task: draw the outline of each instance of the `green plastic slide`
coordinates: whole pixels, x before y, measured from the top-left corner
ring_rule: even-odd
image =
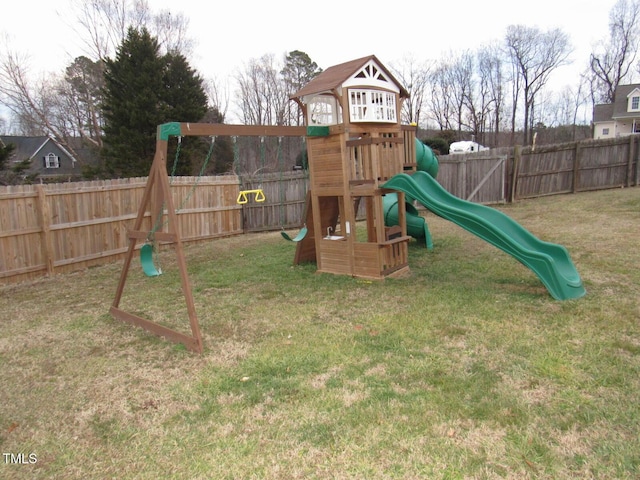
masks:
[[[410,198],[416,200],[435,214],[456,224],[509,254],[533,271],[539,278],[553,297],[559,300],[580,298],[586,293],[579,275],[565,247],[540,240],[504,213],[492,208],[460,199],[450,194],[428,173],[420,171],[410,176],[403,173],[396,175],[384,184],[384,188],[402,191]]]
[[[406,223],[407,233],[418,241],[424,241],[428,250],[433,250],[433,245],[432,238],[425,218],[421,216],[415,207],[410,203],[405,202],[406,217]],[[396,193],[389,193],[383,196],[383,207],[385,226],[393,226],[399,224],[398,201],[398,197]]]

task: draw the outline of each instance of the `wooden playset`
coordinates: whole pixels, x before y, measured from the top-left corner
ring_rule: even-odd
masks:
[[[307,125],[307,146],[311,186],[305,221],[307,235],[298,242],[294,262],[316,262],[320,272],[350,275],[363,278],[378,279],[406,274],[408,270],[408,237],[406,227],[404,193],[398,192],[398,226],[386,227],[383,208],[383,196],[392,191],[381,188],[382,184],[398,173],[415,171],[415,127],[402,126],[400,122],[402,102],[410,95],[375,56],[369,56],[328,68],[291,97],[303,108]],[[360,209],[367,231],[357,232],[356,217]]]
[[[297,241],[294,263],[317,262],[318,271],[370,279],[381,279],[408,273],[408,241],[404,193],[382,188],[382,184],[398,173],[415,171],[415,127],[400,125],[402,101],[408,97],[408,93],[374,55],[328,68],[291,97],[304,111],[307,127],[250,126],[190,123],[168,123],[158,127],[155,156],[133,228],[128,232],[129,244],[124,265],[110,312],[114,318],[142,327],[155,334],[185,345],[190,350],[201,352],[203,346],[184,256],[179,226],[167,171],[168,139],[172,136],[306,136],[310,179],[304,228],[293,240]],[[143,242],[143,266],[147,275],[153,275],[155,270],[148,257],[151,249],[148,245],[151,236],[153,242],[173,243],[190,323],[191,336],[121,309],[120,305],[130,267],[138,244]],[[383,196],[392,192],[398,195],[397,227],[385,227]],[[259,190],[240,191],[237,202],[264,201],[264,194]],[[163,220],[147,229],[142,227],[147,218]],[[360,231],[355,222],[359,211],[365,228]]]

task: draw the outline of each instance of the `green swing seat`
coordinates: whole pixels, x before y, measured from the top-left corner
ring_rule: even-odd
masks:
[[[294,238],[292,238],[283,230],[280,232],[282,237],[286,240],[294,242],[298,242],[304,239],[308,231],[307,227],[305,225],[300,231]]]
[[[153,277],[161,275],[161,269],[157,268],[156,267],[153,261],[153,245],[147,243],[141,247],[140,252],[140,259],[144,274],[149,277]]]

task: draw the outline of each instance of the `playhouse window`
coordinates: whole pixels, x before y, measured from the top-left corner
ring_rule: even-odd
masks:
[[[59,156],[58,156],[53,153],[50,153],[44,157],[45,163],[45,168],[59,168],[60,164],[59,160]]]
[[[338,123],[337,119],[336,102],[333,97],[325,96],[317,96],[312,99],[308,106],[308,125],[334,125]]]
[[[368,122],[397,123],[396,110],[396,97],[394,93],[377,90],[361,89],[351,89],[349,93],[350,117],[351,122]]]

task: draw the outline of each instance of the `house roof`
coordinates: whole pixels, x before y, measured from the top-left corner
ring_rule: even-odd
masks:
[[[378,59],[374,54],[329,67],[318,75],[300,90],[291,95],[291,99],[299,98],[309,95],[330,92],[340,87],[341,85],[370,61],[373,60],[377,65],[399,88],[401,98],[409,98],[409,93],[402,85]]]
[[[612,116],[609,118],[632,118],[640,116],[640,112],[628,112],[627,109],[629,95],[636,89],[640,87],[640,84],[630,84],[626,85],[618,85],[615,91]]]
[[[80,137],[71,137],[67,140],[72,149],[80,158],[72,154],[69,149],[64,147],[54,139],[48,136],[12,136],[2,135],[0,139],[5,145],[11,144],[15,145],[15,149],[10,159],[19,161],[26,160],[31,160],[40,154],[44,155],[41,150],[53,144],[71,160],[75,163],[81,160],[79,164],[94,164],[98,162],[97,154],[86,146]]]
[[[12,144],[16,147],[11,157],[20,161],[28,159],[31,160],[37,153],[50,139],[49,137],[45,136],[2,136],[3,143],[8,144]]]
[[[604,122],[611,122],[613,117],[614,109],[614,104],[598,104],[594,106],[593,115],[593,123]]]

